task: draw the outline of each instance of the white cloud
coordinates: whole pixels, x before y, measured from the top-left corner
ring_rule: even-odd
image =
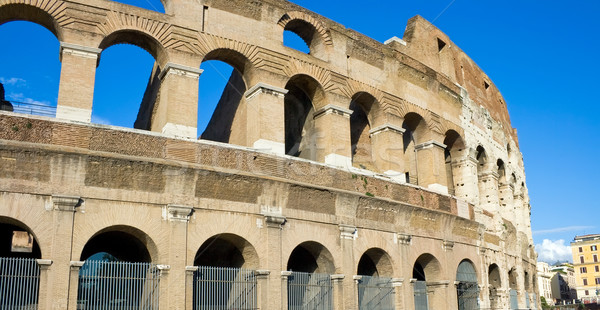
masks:
[[[104,125],[112,125],[110,121],[104,118],[99,117],[94,115],[92,115],[91,120],[92,123]]]
[[[548,239],[544,239],[542,243],[535,246],[536,250],[538,254],[538,260],[552,264],[558,261],[562,262],[567,261],[572,262],[572,254],[570,245],[565,245],[565,240],[561,239],[554,241]]]
[[[533,231],[534,236],[535,235],[552,233],[565,232],[569,232],[580,231],[591,230],[595,228],[594,226],[568,226],[566,227],[562,227],[550,229]]]
[[[23,79],[14,77],[10,78],[8,78],[0,77],[0,83],[4,84],[5,85],[22,86],[26,84],[26,81]]]

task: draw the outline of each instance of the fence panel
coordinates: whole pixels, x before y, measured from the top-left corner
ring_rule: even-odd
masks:
[[[257,285],[256,274],[254,270],[250,270],[237,268],[228,268],[200,266],[194,275],[194,285],[193,289],[194,295],[194,310],[246,310],[257,309]]]
[[[35,115],[51,117],[56,117],[56,111],[57,107],[53,105],[43,103],[25,102],[11,101],[13,108],[13,112],[17,113]]]
[[[38,309],[38,298],[40,270],[36,260],[25,258],[6,258],[0,257],[0,309],[12,309],[33,310]]]
[[[474,310],[479,309],[479,290],[477,282],[459,282],[457,286],[458,308],[460,310]]]
[[[327,274],[308,273],[298,272],[293,272],[288,278],[288,310],[329,310],[333,309],[331,276]]]
[[[365,276],[361,276],[358,285],[358,290],[359,310],[394,310],[394,289],[392,285],[391,278],[386,278]]]
[[[517,290],[511,289],[510,292],[510,309],[519,309],[518,302]]]
[[[151,310],[158,309],[159,305],[159,280],[160,272],[155,265],[148,263],[115,262],[97,261],[86,261],[79,273],[78,300],[77,298],[78,309],[138,309]]]
[[[427,285],[425,281],[416,281],[413,285],[414,292],[414,296],[415,310],[428,310],[428,302],[427,289]]]

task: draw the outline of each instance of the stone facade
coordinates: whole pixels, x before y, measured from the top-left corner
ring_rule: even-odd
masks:
[[[488,76],[443,33],[420,16],[410,19],[403,39],[394,38],[382,44],[286,1],[165,0],[166,15],[104,0],[0,0],[0,23],[23,19],[46,26],[60,41],[62,66],[56,119],[0,112],[0,224],[30,232],[45,263],[40,285],[40,309],[76,309],[77,270],[93,250],[128,237],[145,255],[143,260],[169,267],[161,269],[160,306],[165,309],[191,309],[189,279],[193,266],[204,263],[259,270],[259,309],[285,309],[286,272],[305,258],[315,261],[311,271],[334,275],[334,309],[357,309],[356,284],[364,258],[374,266],[371,273],[394,279],[396,309],[414,309],[415,270],[420,270],[427,285],[430,309],[457,309],[457,267],[465,259],[476,269],[480,308],[509,309],[509,291],[516,291],[520,305],[536,305],[536,259],[531,236],[529,203],[522,158],[503,98]],[[134,130],[90,124],[96,67],[103,50],[118,43],[138,44],[157,59]],[[236,68],[229,81],[247,91],[236,96],[226,89],[204,138],[196,141],[199,65],[206,60],[222,60]],[[297,32],[311,49],[309,55],[283,46],[283,31]],[[115,254],[128,251],[116,245]],[[216,243],[221,250],[209,249]]]

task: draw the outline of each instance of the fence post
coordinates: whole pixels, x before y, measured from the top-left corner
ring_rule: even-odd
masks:
[[[404,308],[404,294],[402,286],[404,279],[402,278],[394,278],[390,281],[392,282],[392,286],[394,289],[394,306],[396,310],[403,310]]]
[[[79,272],[82,266],[84,265],[85,261],[71,261],[70,264],[69,288],[68,309],[77,309],[77,298],[79,282]]]
[[[336,275],[331,275],[332,284],[333,288],[333,309],[336,310],[343,310],[344,308],[344,302],[343,285],[343,281],[345,277],[345,275],[341,274],[334,274]]]
[[[185,288],[185,309],[187,310],[191,310],[193,309],[194,297],[194,273],[198,271],[199,268],[196,266],[186,266],[185,271],[186,269],[185,283],[186,281]]]
[[[270,274],[270,270],[256,270],[257,288],[257,302],[256,304],[259,309],[264,310],[268,309],[268,287],[269,289],[268,282]]]
[[[290,271],[282,271],[281,274],[281,304],[282,302],[281,309],[284,310],[288,310],[288,282],[289,278],[292,274],[292,272]]]
[[[48,303],[47,285],[48,287],[48,269],[52,264],[52,260],[46,259],[37,259],[36,261],[40,269],[39,281],[38,298],[38,307],[43,310]]]

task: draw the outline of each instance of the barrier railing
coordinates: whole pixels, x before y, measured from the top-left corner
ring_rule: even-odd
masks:
[[[56,112],[57,108],[56,106],[48,105],[41,103],[24,102],[14,101],[9,101],[12,105],[13,112],[17,113],[35,115],[52,117],[56,117]]]
[[[0,309],[12,309],[33,310],[38,309],[38,297],[39,287],[40,269],[36,259],[18,258],[6,258],[0,257]]]
[[[296,272],[292,272],[288,279],[288,310],[329,310],[333,309],[332,302],[332,293],[333,289],[330,275],[326,274]]]
[[[392,279],[390,278],[364,276],[360,276],[358,280],[358,292],[359,310],[394,310],[394,289],[392,285]]]
[[[158,309],[159,305],[159,288],[160,272],[155,264],[145,263],[115,262],[96,261],[86,261],[79,273],[79,282],[77,304],[77,309],[146,309],[151,310]]]
[[[250,310],[257,309],[257,281],[255,271],[246,269],[200,266],[194,274],[193,301],[193,309],[198,310]]]

